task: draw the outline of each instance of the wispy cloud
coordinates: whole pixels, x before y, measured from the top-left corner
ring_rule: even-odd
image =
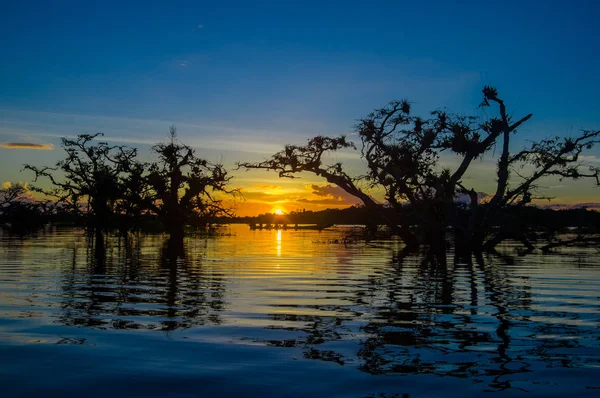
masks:
[[[7,149],[26,149],[47,150],[53,150],[54,146],[51,144],[39,144],[29,143],[9,142],[2,142],[1,144],[0,142],[0,147]]]
[[[280,185],[259,184],[255,184],[251,186],[253,187],[251,188],[266,190],[264,189],[271,190],[281,189]]]
[[[105,134],[103,141],[127,144],[152,145],[165,139],[165,131],[168,131],[168,126],[173,124],[173,120],[147,119],[69,114],[42,112],[34,112],[14,110],[8,111],[0,108],[0,119],[6,125],[0,125],[0,139],[9,140],[19,140],[23,136],[30,136],[38,139],[59,138],[65,137],[72,138],[83,132],[94,132],[101,131]],[[180,139],[185,143],[193,147],[207,151],[235,151],[245,153],[257,153],[266,157],[284,148],[285,138],[280,138],[278,144],[274,137],[296,136],[302,133],[295,131],[270,130],[256,129],[216,123],[192,123],[178,122],[177,126]]]
[[[179,66],[182,67],[186,67],[192,64],[190,61],[183,61],[179,63]]]
[[[0,108],[0,120],[4,121],[0,128],[0,135],[13,136],[17,134],[23,136],[60,138],[65,137],[75,137],[83,132],[91,132],[102,131],[105,135],[102,140],[135,144],[153,144],[164,139],[168,126],[173,124],[174,120],[150,119],[112,116],[46,112],[35,112]],[[303,144],[308,136],[300,130],[288,130],[255,128],[227,123],[219,122],[187,123],[180,120],[176,123],[181,140],[192,147],[221,150],[233,150],[270,155],[283,149],[285,143]],[[338,158],[358,157],[358,153],[347,153],[341,152],[334,155]]]

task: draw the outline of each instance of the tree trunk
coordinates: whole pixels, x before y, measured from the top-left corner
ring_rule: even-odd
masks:
[[[177,217],[173,217],[168,221],[167,228],[167,232],[169,233],[168,248],[168,252],[172,255],[180,256],[183,252],[184,242],[184,238],[185,234],[184,229],[185,228],[184,223],[180,221]]]

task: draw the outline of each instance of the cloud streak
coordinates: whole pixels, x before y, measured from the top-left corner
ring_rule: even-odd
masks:
[[[24,149],[47,150],[53,150],[54,146],[51,144],[36,144],[30,143],[8,142],[2,142],[0,145],[1,148],[10,149]]]
[[[0,135],[14,136],[16,129],[18,134],[38,137],[42,139],[50,137],[55,138],[69,137],[73,138],[84,131],[101,131],[105,134],[103,141],[135,144],[152,145],[164,139],[164,131],[168,131],[168,126],[173,124],[172,120],[131,118],[123,117],[82,115],[62,113],[20,111],[16,110],[7,111],[0,108],[0,120],[11,124],[10,128],[6,126],[0,126]],[[235,151],[250,153],[258,153],[262,155],[269,156],[283,149],[285,143],[294,142],[294,138],[302,134],[299,130],[269,130],[217,123],[193,123],[177,122],[177,126],[180,139],[192,147],[206,150]],[[335,156],[342,159],[346,154],[340,153]],[[158,131],[157,126],[163,126]],[[281,137],[275,141],[274,137]],[[358,154],[351,154],[357,158]]]

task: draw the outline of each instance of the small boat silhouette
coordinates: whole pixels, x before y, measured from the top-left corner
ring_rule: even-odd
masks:
[[[330,227],[335,224],[314,224],[302,225],[294,224],[293,226],[288,224],[268,224],[270,223],[264,224],[261,223],[257,224],[248,224],[251,230],[285,230],[291,229],[292,230],[322,230]]]

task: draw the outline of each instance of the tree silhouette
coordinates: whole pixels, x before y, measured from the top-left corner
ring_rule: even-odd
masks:
[[[0,191],[0,224],[8,226],[10,231],[20,234],[26,233],[43,225],[43,208],[31,200],[29,191],[26,184],[18,183],[7,183]]]
[[[85,218],[87,230],[96,234],[96,241],[102,243],[102,233],[117,229],[123,234],[141,228],[141,219],[157,217],[177,248],[183,244],[185,225],[205,226],[215,221],[216,217],[231,214],[218,194],[236,194],[236,190],[226,188],[231,178],[221,164],[214,164],[197,157],[193,149],[177,140],[175,126],[170,129],[170,142],[155,144],[151,150],[159,156],[155,163],[142,163],[137,160],[137,149],[121,146],[110,146],[105,142],[93,142],[100,134],[83,134],[74,139],[62,138],[62,144],[67,156],[53,167],[24,166],[35,173],[36,181],[40,178],[47,178],[52,185],[50,189],[36,188],[36,190],[56,199],[63,209],[67,208]]]
[[[501,220],[505,212],[515,206],[523,206],[531,202],[539,180],[549,176],[574,179],[591,178],[598,184],[600,169],[586,164],[580,156],[583,150],[592,148],[598,141],[600,131],[587,131],[574,138],[555,138],[533,143],[530,147],[515,154],[510,153],[510,139],[520,126],[531,118],[531,113],[514,121],[507,113],[505,104],[494,88],[486,86],[483,90],[483,107],[497,106],[499,115],[481,122],[477,117],[457,115],[435,110],[428,119],[412,115],[409,101],[395,101],[361,119],[356,128],[361,144],[361,156],[366,161],[367,171],[363,177],[353,177],[345,172],[341,163],[325,164],[323,157],[332,152],[356,146],[343,136],[332,138],[320,136],[310,139],[306,146],[288,145],[269,159],[256,163],[239,163],[238,168],[275,170],[282,177],[293,177],[300,172],[310,172],[322,177],[360,199],[377,217],[378,222],[387,225],[399,234],[410,247],[422,242],[437,250],[445,248],[447,227],[453,227],[457,244],[478,250],[483,248],[492,249],[504,239],[516,237],[526,242],[522,232],[503,229],[495,233],[492,228]],[[480,204],[475,190],[464,183],[463,178],[474,160],[486,154],[500,142],[503,148],[496,170],[497,188],[489,202]],[[385,203],[378,203],[359,186],[362,179],[369,188],[380,188],[384,193]],[[458,157],[458,164],[455,168],[442,167],[439,160],[442,153]],[[469,194],[471,201],[467,214],[455,201],[458,194]],[[414,217],[404,217],[406,205],[410,207]],[[529,176],[523,176],[521,170],[533,168]],[[396,217],[390,217],[387,207],[395,209]],[[416,216],[416,228],[411,228]]]
[[[489,250],[494,249],[499,243],[508,238],[521,240],[528,248],[534,248],[525,235],[526,227],[521,225],[518,229],[513,228],[507,223],[509,211],[527,205],[534,199],[539,187],[539,181],[546,177],[555,176],[561,179],[590,179],[600,187],[600,168],[587,163],[581,156],[582,152],[593,148],[600,140],[600,131],[584,131],[577,137],[554,137],[531,143],[525,148],[514,154],[510,152],[510,142],[513,126],[517,126],[530,117],[530,115],[514,124],[508,115],[504,101],[498,97],[498,91],[490,86],[483,89],[484,99],[481,106],[488,107],[493,103],[497,105],[500,117],[492,118],[481,127],[486,131],[500,131],[502,136],[502,150],[496,172],[496,190],[490,200],[480,205],[474,200],[473,189],[467,189],[461,185],[463,192],[471,192],[470,217],[467,225],[459,225],[458,232],[471,246],[482,247]],[[493,226],[502,226],[499,230],[494,231]]]
[[[62,206],[66,206],[78,214],[83,213],[85,217],[87,230],[95,233],[99,239],[103,233],[114,227],[115,219],[115,205],[122,195],[121,183],[123,178],[130,170],[137,154],[137,149],[121,146],[111,146],[104,142],[94,142],[95,138],[103,134],[79,134],[76,139],[62,138],[62,146],[66,153],[66,159],[60,161],[53,167],[38,167],[26,164],[24,168],[35,172],[35,181],[41,178],[48,179],[52,185],[50,189],[36,188],[36,190],[56,199]]]
[[[19,183],[7,183],[0,191],[0,210],[4,211],[8,209],[12,206],[27,199],[27,188],[25,184]]]
[[[147,218],[150,214],[150,207],[153,201],[153,194],[147,180],[147,173],[148,165],[134,160],[132,160],[128,172],[120,179],[120,196],[116,203],[115,209],[118,221],[118,228],[122,235],[126,235],[128,232],[139,231],[143,226],[142,219]]]
[[[150,205],[150,210],[159,217],[165,229],[169,233],[171,242],[177,246],[182,245],[184,234],[184,228],[185,224],[205,225],[214,221],[217,216],[224,215],[232,215],[215,193],[233,194],[236,190],[230,190],[226,187],[231,178],[221,164],[213,164],[203,159],[196,157],[195,152],[192,148],[178,141],[175,126],[170,127],[169,142],[156,144],[151,148],[158,156],[158,161],[150,165],[147,180],[152,191],[153,199]]]

